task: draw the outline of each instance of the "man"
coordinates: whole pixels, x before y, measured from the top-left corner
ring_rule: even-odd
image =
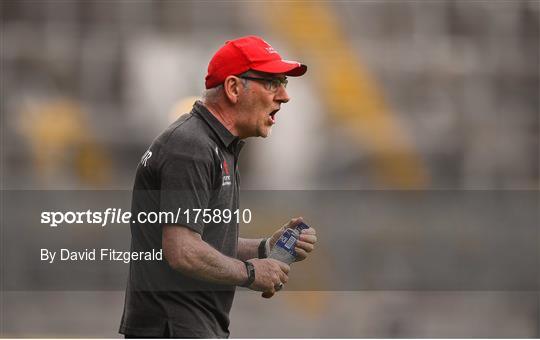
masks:
[[[268,299],[288,281],[289,265],[266,257],[286,227],[295,227],[303,219],[294,218],[267,239],[244,239],[238,237],[238,219],[221,219],[205,223],[201,217],[195,219],[196,209],[206,209],[210,212],[225,215],[224,211],[233,212],[238,209],[239,184],[238,157],[246,137],[265,137],[269,135],[278,109],[290,99],[286,91],[287,76],[301,76],[307,71],[306,66],[296,62],[286,61],[267,43],[259,37],[249,36],[230,41],[218,50],[209,63],[203,100],[195,103],[192,112],[182,116],[156,139],[142,158],[137,170],[133,193],[132,216],[152,212],[171,213],[176,219],[152,224],[131,223],[132,251],[149,251],[162,248],[165,261],[131,261],[124,311],[119,332],[128,337],[188,337],[193,338],[228,337],[229,315],[236,285],[263,292]],[[297,260],[303,260],[313,250],[317,234],[312,227],[303,231],[296,246]]]

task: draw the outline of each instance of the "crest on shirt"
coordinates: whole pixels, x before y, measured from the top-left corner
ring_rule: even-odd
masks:
[[[142,157],[140,162],[145,168],[147,165],[147,163],[150,158],[152,155],[152,151],[148,150],[147,150]]]
[[[220,166],[222,173],[222,186],[230,186],[232,183],[228,164],[225,158],[223,156],[223,160],[220,164]],[[215,151],[217,155],[220,159],[222,159],[221,155],[219,153],[218,148],[216,145]]]
[[[221,162],[221,167],[223,176],[222,181],[222,186],[227,186],[231,185],[231,178],[228,165],[226,160],[224,159],[222,163]]]

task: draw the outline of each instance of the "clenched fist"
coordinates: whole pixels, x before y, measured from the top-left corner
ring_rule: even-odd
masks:
[[[270,297],[284,284],[288,281],[288,275],[290,268],[286,263],[272,259],[251,259],[248,261],[253,264],[255,271],[255,280],[248,288],[252,289],[252,290],[264,292],[264,294],[271,294]]]
[[[307,258],[308,254],[309,253],[314,250],[317,241],[316,230],[311,227],[310,228],[302,230],[298,240],[296,244],[295,251],[297,255],[296,261],[301,261]],[[274,233],[269,240],[270,249],[272,249],[283,233],[287,228],[294,228],[302,222],[303,222],[303,217],[296,217],[298,218],[293,218]]]

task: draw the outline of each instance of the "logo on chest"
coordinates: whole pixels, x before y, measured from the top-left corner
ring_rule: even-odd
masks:
[[[223,174],[222,181],[222,186],[228,186],[232,184],[231,179],[229,168],[229,167],[225,158],[221,164],[222,174]]]
[[[223,156],[223,160],[220,164],[220,166],[222,174],[222,186],[229,186],[232,184],[230,172],[228,164],[225,158]],[[222,158],[220,155],[218,147],[216,146],[214,150],[215,150],[216,155],[221,159]]]

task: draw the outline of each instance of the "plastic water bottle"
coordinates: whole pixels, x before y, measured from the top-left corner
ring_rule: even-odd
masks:
[[[309,226],[302,222],[294,228],[287,228],[272,249],[270,253],[269,258],[275,259],[288,264],[295,262],[297,254],[294,249],[299,238],[301,230],[310,228]]]

